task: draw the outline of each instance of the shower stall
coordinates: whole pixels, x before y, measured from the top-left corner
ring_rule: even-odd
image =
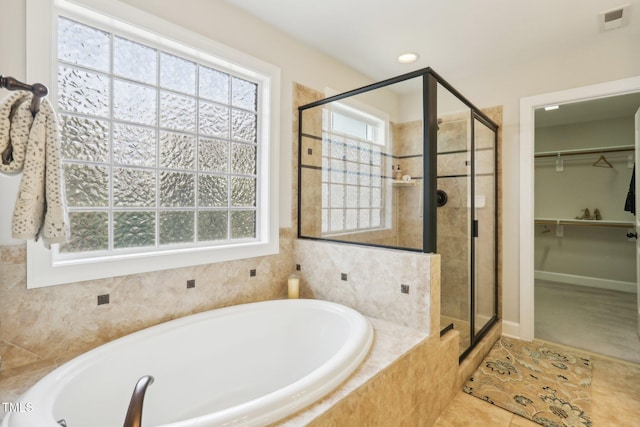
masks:
[[[497,320],[498,259],[497,230],[498,207],[497,192],[497,125],[429,67],[327,98],[299,107],[298,186],[298,237],[441,254],[441,332],[453,328],[461,332],[460,358],[464,357]]]

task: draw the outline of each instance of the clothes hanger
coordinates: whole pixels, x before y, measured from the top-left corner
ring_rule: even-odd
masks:
[[[613,168],[613,165],[606,160],[605,156],[601,154],[601,155],[597,161],[592,164],[592,166],[596,167],[609,168]]]

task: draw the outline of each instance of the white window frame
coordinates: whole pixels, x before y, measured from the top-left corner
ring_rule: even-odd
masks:
[[[225,70],[249,76],[260,84],[259,107],[258,158],[256,239],[215,246],[182,248],[156,252],[125,254],[95,258],[60,259],[56,257],[57,245],[48,250],[41,241],[27,243],[27,289],[53,285],[226,261],[276,254],[279,250],[278,197],[278,181],[280,90],[280,72],[279,68],[138,9],[114,0],[57,0],[50,2],[27,0],[27,66],[26,75],[27,81],[44,83],[49,88],[52,104],[56,105],[57,57],[57,19],[60,14],[87,24],[97,23],[132,36],[135,41],[138,29],[158,35],[158,39],[169,51],[182,52],[192,57],[201,58]]]

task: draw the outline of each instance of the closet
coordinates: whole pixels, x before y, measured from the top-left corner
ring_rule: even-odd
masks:
[[[535,181],[535,262],[536,278],[579,285],[597,286],[622,291],[635,292],[635,240],[626,236],[633,231],[635,217],[624,209],[634,163],[634,145],[633,122],[632,117],[573,123],[536,128]]]
[[[595,100],[565,105],[554,111],[536,111],[535,150],[535,240],[534,260],[536,291],[535,313],[536,319],[535,337],[596,351],[604,346],[593,330],[586,322],[592,319],[602,325],[612,322],[607,328],[626,327],[635,332],[636,317],[630,312],[628,320],[607,316],[605,312],[626,311],[616,305],[635,307],[637,283],[636,270],[635,215],[624,210],[635,163],[634,113],[637,108],[615,109],[611,107],[612,100]],[[606,308],[602,305],[610,296],[613,306]],[[571,313],[572,303],[576,303],[576,313]],[[636,94],[633,99],[640,105],[640,97]],[[594,314],[585,315],[592,308]]]

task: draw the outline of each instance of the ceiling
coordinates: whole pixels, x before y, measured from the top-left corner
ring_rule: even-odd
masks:
[[[547,111],[543,108],[535,110],[535,127],[545,127],[570,124],[591,121],[625,117],[632,118],[637,110],[640,108],[640,93],[627,94],[560,105],[558,109]]]
[[[377,81],[429,66],[451,83],[477,74],[490,73],[503,68],[590,45],[617,32],[625,32],[628,37],[636,37],[640,49],[640,0],[363,0],[224,0],[268,23],[294,38],[330,56]],[[632,115],[640,103],[640,95],[629,95],[563,105],[559,110],[547,112],[542,110],[536,113],[536,126],[548,126]],[[624,7],[622,27],[607,31],[603,29],[603,13]],[[397,56],[407,52],[417,53],[420,57],[414,64],[401,64],[396,61]]]
[[[381,80],[421,68],[431,67],[451,83],[476,73],[487,73],[501,68],[594,43],[612,31],[623,32],[640,37],[640,0],[411,0],[225,0],[299,40],[376,80]],[[601,27],[601,12],[613,10],[626,5],[622,28],[605,32]],[[396,62],[397,55],[412,51],[419,55],[418,61],[412,64],[400,64]]]

